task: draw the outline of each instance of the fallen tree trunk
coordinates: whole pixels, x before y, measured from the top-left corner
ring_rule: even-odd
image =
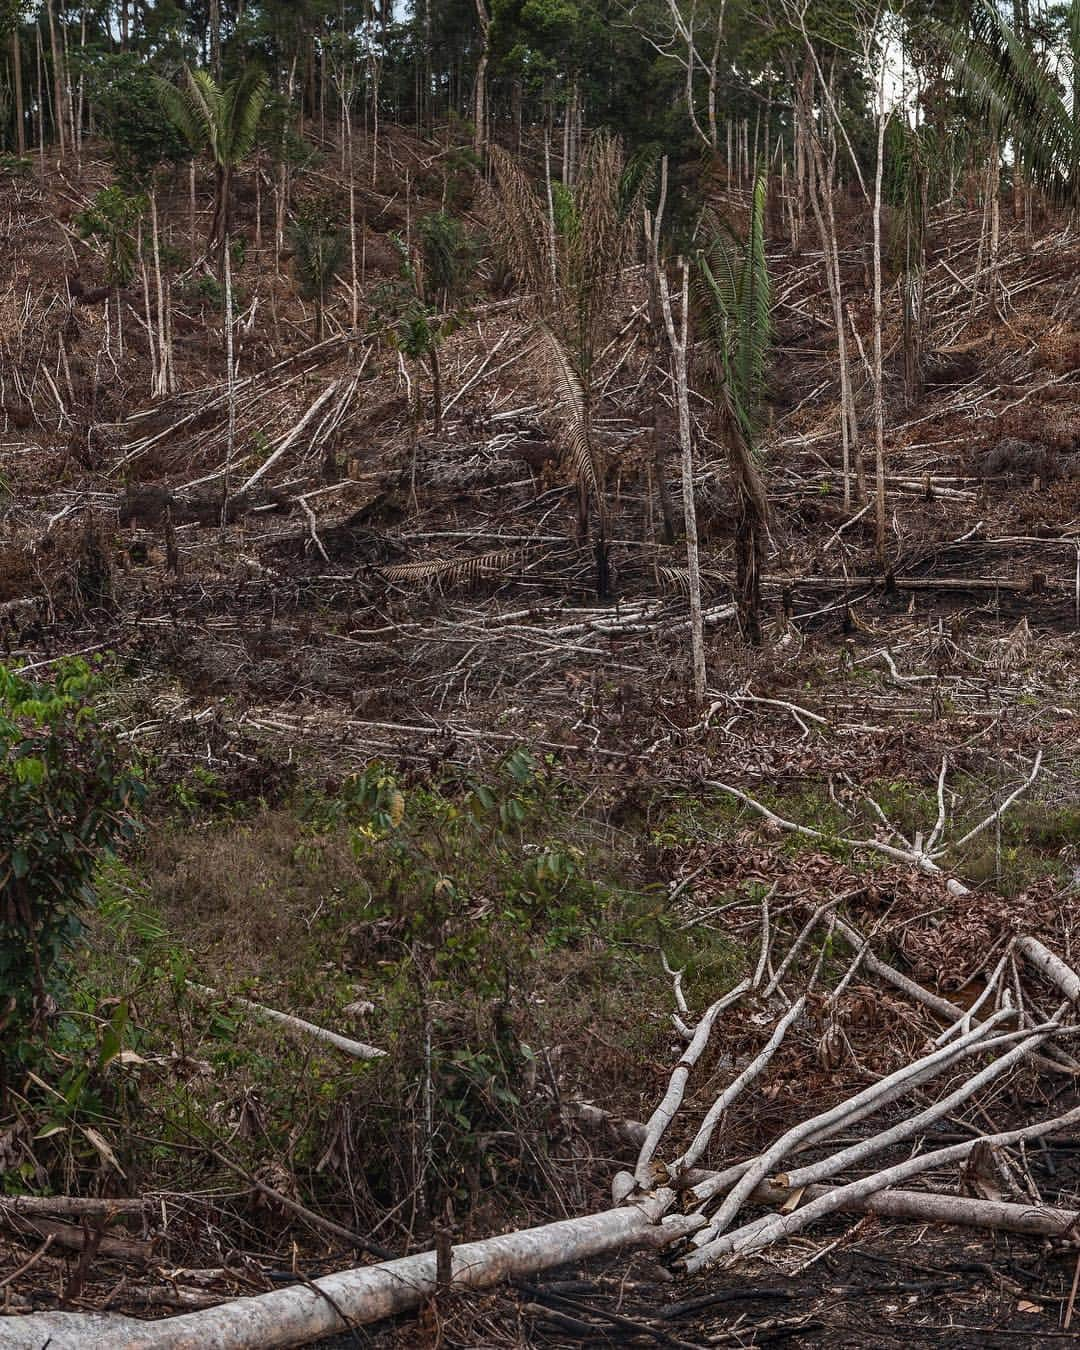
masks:
[[[217,999],[221,999],[246,1009],[260,1017],[276,1022],[290,1030],[304,1034],[331,1045],[352,1057],[363,1060],[371,1060],[386,1057],[387,1051],[348,1038],[300,1018],[252,1001],[241,996],[227,994],[189,980],[189,987],[206,996]]]
[[[78,1217],[110,1217],[123,1214],[144,1214],[151,1206],[151,1202],[143,1199],[60,1196],[11,1196],[0,1199],[0,1215],[7,1211],[22,1215],[74,1215]]]
[[[983,1228],[1035,1236],[1060,1237],[1067,1235],[1080,1220],[1079,1211],[890,1188],[873,1194],[864,1199],[847,1201],[837,1207],[837,1212],[872,1213],[882,1217]],[[751,1197],[756,1203],[781,1205],[799,1192],[764,1182]],[[799,1198],[807,1202],[838,1191],[839,1187],[816,1184],[805,1188]]]
[[[96,1256],[144,1265],[149,1262],[153,1254],[152,1243],[140,1240],[120,1238],[106,1234],[97,1234],[81,1227],[46,1218],[21,1216],[9,1211],[2,1215],[8,1227],[22,1237],[36,1241],[51,1238],[54,1246],[76,1251],[92,1248]],[[0,1345],[5,1344],[0,1337]]]
[[[1080,1211],[901,1189],[887,1189],[860,1199],[845,1200],[836,1210],[845,1213],[871,1213],[887,1218],[985,1228],[1033,1236],[1064,1237],[1080,1222]],[[801,1204],[838,1191],[839,1185],[818,1184],[786,1185],[764,1180],[750,1193],[749,1204],[779,1207],[797,1196]],[[636,1146],[645,1136],[646,1128],[642,1122],[617,1117],[591,1104],[571,1103],[575,1117],[586,1123],[609,1130],[626,1143]],[[698,1170],[683,1179],[694,1183],[720,1174]]]
[[[321,1279],[164,1320],[146,1322],[124,1317],[48,1312],[0,1321],[0,1350],[38,1350],[47,1343],[50,1350],[264,1350],[301,1345],[415,1309],[438,1292],[436,1252],[426,1252],[373,1266],[341,1272]],[[634,1246],[666,1246],[695,1230],[703,1220],[695,1215],[663,1216],[675,1201],[675,1193],[665,1187],[636,1204],[454,1247],[449,1289],[487,1289],[502,1281]]]

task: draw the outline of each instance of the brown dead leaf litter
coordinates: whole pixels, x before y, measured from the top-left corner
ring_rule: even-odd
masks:
[[[379,334],[341,330],[312,347],[291,284],[252,248],[239,278],[247,297],[231,500],[221,521],[228,413],[213,315],[191,303],[179,324],[181,393],[150,405],[145,335],[133,321],[122,361],[106,341],[104,310],[77,297],[61,197],[89,197],[97,169],[88,161],[79,184],[3,183],[10,218],[0,319],[4,427],[0,447],[0,623],[6,664],[36,673],[70,651],[103,656],[110,675],[107,709],[118,733],[178,780],[197,764],[240,796],[272,798],[299,774],[337,778],[378,757],[415,776],[482,764],[522,743],[553,759],[607,828],[648,834],[637,863],[643,883],[665,884],[688,929],[756,942],[761,907],[736,893],[754,880],[772,890],[772,927],[790,943],[818,905],[842,895],[849,919],[923,988],[966,1008],[979,998],[1010,939],[1030,934],[1075,965],[1080,844],[1080,240],[1054,227],[1027,248],[1018,229],[1001,241],[1002,315],[968,313],[979,219],[961,212],[936,220],[926,302],[933,326],[924,399],[901,412],[897,360],[887,447],[891,574],[875,574],[871,516],[842,505],[838,408],[819,258],[771,243],[778,340],[765,468],[774,516],[766,563],[767,644],[742,648],[732,619],[733,517],[725,460],[701,423],[696,491],[702,533],[710,695],[705,709],[690,706],[684,550],[661,541],[656,439],[678,516],[673,401],[665,384],[655,403],[639,271],[625,274],[616,339],[602,358],[596,431],[604,447],[612,522],[612,600],[595,600],[593,554],[575,535],[575,489],[562,480],[548,426],[534,340],[512,300],[482,293],[442,357],[447,406],[442,434],[409,436],[407,371]],[[789,1241],[674,1281],[664,1257],[602,1258],[526,1280],[511,1291],[435,1298],[417,1319],[355,1335],[358,1343],[443,1346],[680,1345],[1023,1346],[1075,1339],[1076,1242],[838,1213]],[[68,1307],[152,1315],[195,1309],[347,1267],[356,1256],[312,1229],[274,1262],[236,1255],[216,1210],[246,1185],[228,1174],[212,1179],[217,1201],[154,1194],[133,1214],[5,1220],[0,1242],[0,1305],[7,1313]],[[942,1029],[931,1011],[863,968],[835,1000],[818,990],[753,1092],[733,1104],[713,1166],[758,1152],[785,1129],[911,1062]],[[957,839],[1024,782],[1038,754],[1041,772],[1008,821],[1006,845],[1047,865],[1003,876],[993,827],[955,856],[972,891],[960,896],[938,875],[835,845],[837,835],[916,846],[934,829],[939,774]],[[583,1212],[602,1207],[612,1172],[637,1154],[617,1132],[576,1119],[568,1103],[598,1081],[593,1048],[570,1055],[549,1107],[549,1131]],[[927,1148],[1073,1109],[1076,1075],[1023,1066],[967,1109],[928,1126]],[[719,1027],[671,1135],[683,1149],[720,1086],[761,1049],[760,1005]],[[666,1003],[651,1005],[651,1055],[620,1059],[601,1106],[619,1120],[647,1120],[671,1073]],[[1077,1138],[1071,1131],[1027,1147],[1011,1193],[1021,1203],[1077,1206]],[[807,826],[831,812],[828,841],[805,841],[706,784],[719,780]],[[1043,1017],[1059,996],[1042,974],[1023,991]],[[495,1204],[461,1239],[502,1231]],[[526,1204],[535,1223],[564,1213],[534,1194]],[[861,248],[851,240],[842,264],[862,270]],[[267,1213],[283,1236],[290,1222],[273,1201]]]

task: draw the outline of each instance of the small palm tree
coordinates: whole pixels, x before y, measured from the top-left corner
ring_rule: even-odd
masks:
[[[182,85],[177,86],[161,79],[158,88],[166,113],[194,151],[206,151],[214,163],[215,187],[213,208],[208,236],[209,247],[217,249],[222,268],[231,224],[231,182],[233,171],[253,149],[270,84],[265,74],[251,66],[232,80],[220,86],[208,72],[185,67]]]
[[[293,260],[303,298],[314,303],[314,335],[316,343],[323,340],[325,329],[325,307],[327,296],[335,285],[346,254],[346,236],[327,198],[314,198],[304,202],[299,209],[289,231],[289,236],[294,252]]]
[[[760,570],[768,518],[768,504],[757,461],[755,445],[767,363],[772,342],[770,282],[765,253],[764,224],[768,176],[762,172],[756,180],[748,238],[740,245],[718,227],[713,228],[708,244],[696,253],[696,297],[703,348],[708,354],[707,377],[712,387],[719,436],[727,448],[735,482],[738,508],[736,532],[736,600],[742,632],[749,643],[761,642]]]

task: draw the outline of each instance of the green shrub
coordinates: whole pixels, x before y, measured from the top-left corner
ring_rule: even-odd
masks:
[[[84,662],[62,666],[52,686],[35,685],[0,667],[0,1033],[0,1093],[9,1071],[33,1059],[64,982],[68,956],[81,931],[83,914],[95,903],[94,875],[99,859],[133,831],[133,813],[142,799],[143,785],[123,766],[112,739],[97,723],[86,701],[95,680]]]

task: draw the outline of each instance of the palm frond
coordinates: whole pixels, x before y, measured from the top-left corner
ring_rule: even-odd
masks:
[[[603,509],[601,478],[590,436],[584,392],[579,378],[564,346],[550,328],[543,324],[540,331],[550,358],[546,366],[552,412],[556,425],[556,438],[564,463],[595,501],[599,509]]]
[[[380,576],[389,582],[421,582],[438,580],[448,584],[473,583],[485,577],[504,572],[521,559],[521,549],[496,551],[465,559],[434,559],[387,566],[376,569]]]
[[[194,152],[208,147],[207,125],[201,104],[194,99],[187,88],[181,88],[158,75],[153,83],[159,104],[166,117]]]
[[[744,245],[737,251],[714,220],[708,242],[696,253],[692,294],[697,317],[697,331],[710,361],[720,414],[731,418],[739,440],[750,454],[754,441],[754,424],[762,394],[772,341],[771,288],[765,251],[764,222],[768,176],[762,170],[755,183],[748,236]]]
[[[249,66],[237,77],[225,85],[220,94],[220,143],[219,150],[222,162],[229,165],[235,165],[245,158],[253,147],[270,86],[267,74],[255,67]]]
[[[636,227],[642,210],[655,186],[656,171],[661,153],[661,146],[656,142],[650,142],[640,147],[626,163],[620,175],[618,187],[618,212],[623,220],[632,219]]]
[[[551,267],[548,242],[549,228],[546,210],[524,173],[510,155],[493,144],[490,151],[494,183],[481,191],[494,238],[505,260],[531,298],[534,308],[542,312],[551,304]]]
[[[1078,160],[1080,156],[1080,106],[1075,97],[1077,57],[1080,52],[1080,0],[1070,0],[1068,49],[1057,53],[1057,61],[1027,43],[1023,35],[1013,28],[989,0],[980,0],[972,13],[970,31],[940,26],[935,30],[962,87],[995,134],[1012,136],[1017,155],[1028,178],[1057,200],[1076,199]],[[1070,91],[1062,87],[1071,79],[1075,87]]]
[[[772,339],[771,312],[771,288],[764,241],[764,222],[768,180],[766,172],[760,172],[755,183],[747,245],[744,254],[740,282],[735,368],[736,373],[735,390],[737,400],[749,416],[756,409],[764,382],[765,370]]]

